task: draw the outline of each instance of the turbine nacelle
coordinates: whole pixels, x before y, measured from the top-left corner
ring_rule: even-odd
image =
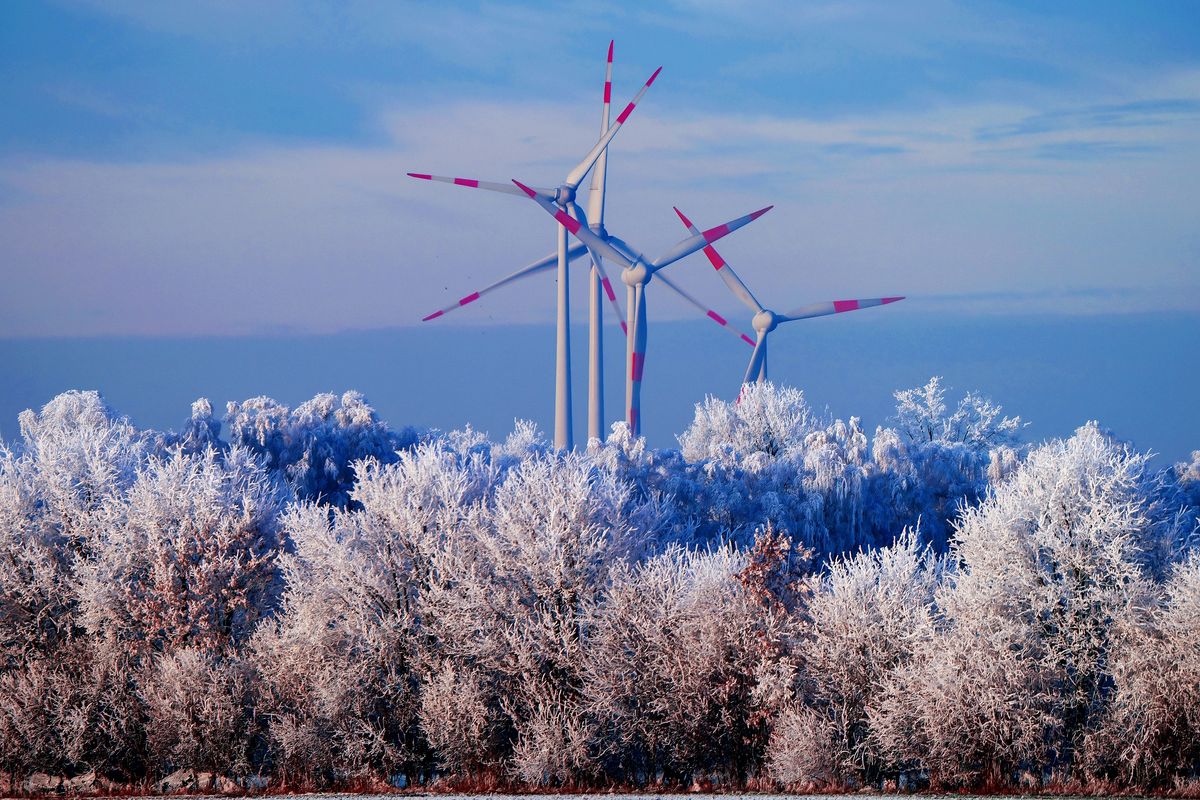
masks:
[[[573,204],[576,198],[576,191],[575,187],[564,184],[554,190],[553,199],[559,205],[565,208]]]
[[[639,285],[645,286],[649,283],[653,275],[653,269],[640,258],[637,258],[632,265],[627,267],[622,270],[621,277],[623,283],[630,287],[635,287]]]
[[[776,328],[781,320],[778,315],[768,309],[764,309],[756,314],[752,319],[751,324],[755,331],[761,335],[771,332]]]

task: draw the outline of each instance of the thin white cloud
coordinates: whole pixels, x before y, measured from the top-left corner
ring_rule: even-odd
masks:
[[[684,235],[669,207],[676,204],[707,225],[774,201],[774,212],[721,246],[759,293],[785,306],[833,297],[988,293],[987,307],[1027,308],[1013,290],[1062,299],[1046,304],[1058,310],[1158,309],[1168,294],[1177,306],[1198,307],[1193,198],[1200,175],[1200,120],[1189,114],[1141,116],[1145,124],[1114,124],[1095,107],[1197,101],[1190,77],[1175,77],[1175,96],[1150,87],[1140,94],[1056,107],[980,104],[822,120],[793,116],[696,115],[667,119],[648,101],[618,138],[611,161],[610,228],[652,256]],[[0,164],[0,236],[7,288],[0,302],[0,335],[230,333],[280,330],[321,331],[406,324],[551,249],[554,234],[539,210],[516,199],[410,180],[408,170],[550,184],[595,140],[595,120],[555,102],[494,102],[391,109],[380,116],[391,143],[381,147],[261,147],[238,155],[192,161],[113,164],[63,160]],[[548,280],[505,292],[458,316],[463,323],[547,320],[554,292]],[[719,308],[732,308],[701,260],[672,267],[678,280]],[[688,309],[656,298],[656,315],[686,316]],[[979,132],[1007,128],[1021,134],[980,141]],[[1070,123],[1028,125],[1039,118]]]

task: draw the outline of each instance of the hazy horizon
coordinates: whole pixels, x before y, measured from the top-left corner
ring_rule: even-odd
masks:
[[[1200,337],[1200,314],[965,316],[918,310],[900,314],[902,304],[786,325],[774,334],[769,368],[772,380],[804,389],[812,407],[839,417],[860,416],[869,430],[886,422],[894,408],[893,391],[922,384],[932,375],[944,376],[951,398],[976,389],[1031,423],[1022,434],[1026,442],[1067,435],[1093,418],[1139,448],[1155,450],[1164,464],[1181,460],[1200,447],[1200,424],[1192,401],[1200,388],[1189,354]],[[533,419],[545,433],[552,430],[553,328],[549,325],[420,326],[313,336],[189,337],[0,340],[0,361],[10,381],[0,400],[0,434],[10,440],[17,434],[17,414],[26,407],[38,408],[59,392],[74,388],[100,390],[117,411],[146,426],[179,429],[197,397],[208,397],[221,417],[226,402],[264,394],[293,406],[323,391],[360,390],[391,426],[458,428],[468,425],[503,438],[516,418]],[[650,445],[671,448],[705,394],[734,397],[751,349],[708,322],[651,321],[643,413]],[[610,423],[621,417],[623,348],[618,328],[610,323],[606,333],[606,413]],[[586,428],[586,329],[573,329],[575,429],[580,444]]]

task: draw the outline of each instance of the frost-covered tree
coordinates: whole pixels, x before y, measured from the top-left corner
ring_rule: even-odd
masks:
[[[950,410],[937,379],[899,394],[896,423],[868,437],[858,422],[817,418],[794,389],[755,385],[736,404],[707,399],[675,450],[654,450],[621,424],[582,453],[556,453],[530,422],[499,443],[474,430],[391,433],[357,394],[319,396],[294,410],[263,397],[230,406],[227,443],[207,401],[197,401],[180,434],[139,430],[92,393],[70,392],[21,417],[21,439],[0,447],[0,765],[15,781],[37,771],[145,782],[179,767],[242,776],[257,772],[296,787],[395,779],[479,786],[742,785],[764,777],[792,786],[845,788],[903,777],[949,786],[1008,786],[1077,779],[1162,789],[1200,770],[1197,518],[1196,465],[1161,470],[1094,424],[1029,451],[1015,445],[1018,422],[973,394]]]
[[[797,650],[803,667],[797,700],[785,712],[771,741],[770,766],[772,775],[784,783],[877,781],[889,765],[868,723],[868,710],[878,700],[891,673],[907,665],[932,636],[932,603],[937,575],[936,565],[914,531],[906,531],[892,546],[833,561],[817,579],[808,602],[806,633]]]
[[[219,438],[221,423],[213,415],[213,408],[211,402],[205,398],[201,398],[192,403],[192,415],[185,423],[177,438],[178,444],[187,453],[199,453],[210,447],[222,449],[224,444]]]
[[[411,753],[416,691],[411,673],[414,656],[414,618],[409,595],[414,589],[410,563],[401,549],[392,546],[389,533],[361,512],[331,511],[310,504],[290,510],[283,522],[296,551],[282,560],[288,588],[280,617],[260,627],[251,648],[262,679],[260,709],[268,721],[278,771],[293,781],[318,784],[377,771],[387,775],[403,771]]]
[[[285,492],[246,450],[235,447],[222,455],[210,448],[199,454],[187,454],[178,448],[168,456],[151,458],[124,495],[109,502],[108,517],[113,526],[105,533],[102,554],[82,573],[83,619],[92,634],[117,641],[134,654],[188,647],[220,653],[249,637],[258,619],[271,608],[277,590],[275,560],[279,552],[278,519],[286,499]]]
[[[143,762],[143,736],[131,667],[118,651],[94,644],[80,609],[89,598],[83,575],[109,552],[106,536],[116,522],[113,512],[147,460],[160,450],[164,439],[153,432],[143,432],[114,414],[96,392],[69,392],[55,398],[40,411],[21,414],[21,439],[16,449],[0,452],[0,639],[3,661],[0,665],[0,759],[12,768],[73,770],[83,765],[120,775],[135,774]]]
[[[1176,566],[1165,587],[1164,595],[1147,617],[1116,631],[1118,643],[1110,658],[1115,691],[1108,721],[1091,745],[1090,759],[1093,770],[1108,778],[1124,784],[1157,786],[1168,785],[1176,778],[1193,775],[1200,764],[1200,555],[1194,550]]]
[[[908,444],[917,445],[935,443],[964,445],[980,451],[1004,445],[1015,446],[1021,425],[1021,419],[1002,416],[1002,408],[981,395],[971,392],[964,396],[952,414],[946,414],[945,392],[940,377],[934,376],[925,386],[894,392],[897,401],[896,428]]]
[[[747,563],[743,555],[728,547],[709,552],[671,549],[636,566],[616,567],[605,599],[591,613],[590,634],[583,659],[588,709],[597,721],[597,736],[608,745],[602,750],[613,776],[628,776],[639,782],[690,782],[700,774],[716,772],[735,782],[745,779],[761,757],[759,678],[770,672],[763,656],[776,652],[762,641],[777,637],[771,618],[739,578]]]
[[[747,385],[735,403],[710,397],[696,407],[694,421],[680,437],[686,462],[676,470],[695,474],[690,486],[677,486],[675,493],[694,487],[701,541],[711,541],[725,535],[748,545],[756,529],[770,524],[823,556],[852,551],[873,541],[873,534],[864,525],[864,494],[868,441],[857,420],[826,422],[814,417],[798,390],[766,383]]]
[[[947,627],[900,677],[878,711],[884,744],[898,760],[919,758],[938,778],[952,782],[1007,781],[1017,771],[1045,763],[1065,775],[1099,725],[1112,690],[1113,631],[1147,605],[1149,585],[1141,561],[1148,543],[1156,539],[1158,522],[1148,514],[1146,457],[1113,440],[1091,424],[1068,440],[1049,443],[1033,451],[1012,476],[979,505],[965,509],[956,527],[953,552],[959,567],[937,599]]]
[[[238,658],[198,648],[184,647],[155,656],[142,679],[139,693],[146,712],[147,745],[153,769],[164,775],[181,768],[239,776],[252,772],[252,743],[255,731],[250,711],[252,704],[252,672],[249,666]]]
[[[778,387],[769,383],[745,384],[736,402],[729,402],[710,396],[697,406],[693,422],[679,438],[684,457],[690,462],[705,460],[729,466],[763,467],[778,459],[789,459],[802,456],[805,437],[821,426],[820,422],[810,410],[801,391],[790,387]]]
[[[395,460],[395,452],[416,443],[416,433],[411,427],[398,432],[392,432],[358,392],[347,392],[339,398],[333,394],[321,394],[292,410],[266,396],[228,403],[226,421],[230,444],[247,448],[256,453],[267,467],[283,473],[298,497],[342,507],[348,502],[353,480],[351,465],[357,460],[371,458],[385,462]]]
[[[953,412],[948,413],[941,378],[935,377],[922,387],[896,392],[897,410],[894,429],[879,428],[876,432],[870,481],[866,490],[872,500],[867,511],[868,522],[878,530],[896,532],[903,527],[918,525],[936,550],[946,550],[951,522],[961,509],[980,500],[989,484],[999,483],[1017,465],[1016,438],[1022,425],[1020,418],[1001,416],[1002,408],[974,393],[965,394]]]
[[[1177,464],[1175,468],[1177,479],[1185,492],[1188,500],[1193,507],[1200,509],[1200,449],[1192,452],[1190,461]]]
[[[591,736],[582,709],[580,667],[586,610],[606,584],[608,570],[622,559],[637,557],[645,542],[669,514],[660,499],[633,496],[630,486],[608,469],[596,467],[583,455],[529,457],[506,472],[487,502],[486,513],[462,522],[433,562],[433,575],[423,599],[423,617],[434,641],[432,657],[451,658],[481,676],[497,693],[493,702],[502,709],[512,744],[512,773],[530,783],[563,783],[594,772],[586,747]]]

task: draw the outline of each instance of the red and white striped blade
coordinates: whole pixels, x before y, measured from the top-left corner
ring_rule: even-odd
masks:
[[[727,319],[705,305],[687,292],[663,273],[655,277],[696,308],[707,317],[720,326],[749,345],[754,346],[756,341],[729,323]]]
[[[761,370],[763,362],[766,356],[766,340],[767,334],[765,331],[760,333],[753,353],[743,380],[743,384],[754,382],[758,380]]]
[[[760,313],[764,309],[732,268],[712,245],[706,245],[702,250],[731,293],[755,313]],[[674,211],[692,234],[698,236],[701,232],[684,213],[675,206]]]
[[[774,206],[769,206],[715,227],[698,233],[680,242],[664,255],[654,261],[652,265],[652,271],[656,271],[713,243],[760,217],[770,210]]]
[[[492,182],[468,178],[443,176],[419,173],[409,172],[408,176],[416,179],[437,182],[441,182],[469,188],[475,188],[521,196],[525,193],[511,184]],[[548,196],[552,195],[553,190],[543,189],[534,189],[539,193]]]
[[[593,148],[575,168],[566,177],[563,184],[575,189],[599,156],[606,148],[632,113],[639,101],[655,80],[662,69],[661,65],[650,77],[635,96],[618,116],[616,120],[601,137]]]
[[[544,195],[514,179],[513,184],[551,215],[573,235],[589,248],[596,251],[622,265],[626,267],[634,266],[625,256],[556,204]]]
[[[607,148],[598,155],[593,169],[588,202],[588,217],[593,224],[603,226],[604,217],[607,164]],[[602,107],[602,115],[600,127],[601,135],[607,132],[610,125],[610,112],[614,42],[610,40],[606,68]]]
[[[553,252],[545,257],[536,261],[477,291],[463,297],[455,303],[434,312],[422,318],[422,321],[430,321],[474,302],[486,294],[508,284],[537,273],[551,269],[557,265],[557,253]],[[582,244],[578,243],[568,249],[568,260],[576,258],[587,251]]]
[[[647,321],[645,284],[639,283],[635,288],[636,317],[634,323],[634,343],[630,366],[630,391],[627,419],[631,431],[635,436],[640,435],[641,416],[640,411],[640,396],[644,372],[647,337]]]
[[[885,305],[905,299],[902,295],[892,297],[830,301],[811,304],[795,309],[779,316],[779,321],[786,321],[810,318],[847,312],[876,306]]]
[[[610,40],[607,57],[605,80],[603,96],[603,117],[607,122],[611,101],[611,92],[613,63],[614,41]],[[607,124],[604,129],[607,129]]]
[[[610,280],[603,266],[603,258],[596,252],[590,251],[591,259],[601,281],[602,289],[614,311],[615,318],[619,323],[623,332],[627,334],[627,326],[622,309],[617,299]]]

